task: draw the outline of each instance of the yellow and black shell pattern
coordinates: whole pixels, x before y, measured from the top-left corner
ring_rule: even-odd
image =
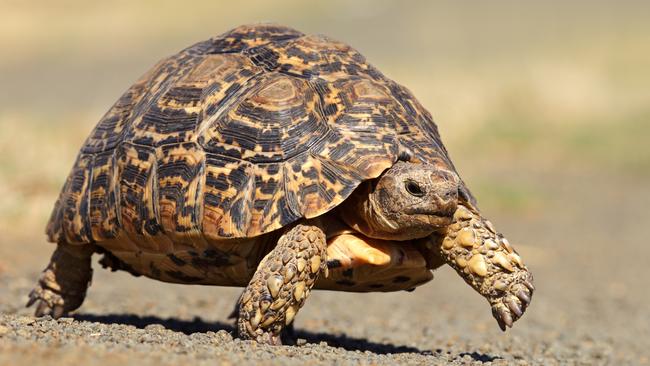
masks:
[[[368,63],[362,55],[347,45],[322,36],[305,35],[293,29],[277,25],[250,25],[238,27],[222,35],[194,45],[160,62],[127,90],[99,122],[84,144],[58,199],[47,228],[49,241],[72,244],[99,243],[125,235],[140,246],[184,243],[190,245],[225,239],[248,238],[271,232],[299,219],[317,217],[339,205],[363,181],[377,177],[405,154],[412,160],[439,161],[453,168],[432,118],[407,89],[390,80]]]

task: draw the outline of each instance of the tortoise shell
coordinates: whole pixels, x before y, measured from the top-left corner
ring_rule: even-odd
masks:
[[[362,55],[347,45],[322,36],[305,35],[293,29],[275,25],[241,26],[222,35],[194,45],[160,62],[128,89],[103,117],[85,142],[58,199],[47,228],[48,240],[73,244],[98,243],[123,237],[153,251],[184,244],[190,246],[217,240],[254,237],[271,232],[302,218],[318,217],[342,203],[361,182],[377,177],[399,159],[433,162],[439,161],[453,168],[431,116],[406,88],[389,79],[368,63]]]

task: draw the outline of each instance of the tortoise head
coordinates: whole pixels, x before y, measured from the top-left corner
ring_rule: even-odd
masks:
[[[359,187],[341,208],[341,216],[348,225],[369,237],[387,240],[407,240],[424,237],[450,224],[458,204],[460,180],[454,170],[441,162],[426,164],[399,161],[378,178]]]

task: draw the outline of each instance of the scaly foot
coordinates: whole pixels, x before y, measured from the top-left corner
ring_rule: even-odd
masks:
[[[443,236],[433,235],[429,243],[438,247],[440,256],[460,274],[463,279],[488,300],[491,305],[493,314],[502,330],[512,326],[513,322],[521,317],[530,303],[534,289],[532,275],[522,261],[520,257],[501,234],[496,232],[490,221],[482,217],[478,211],[467,204],[460,204],[455,212],[453,221]]]
[[[84,300],[92,278],[91,257],[95,249],[91,246],[72,246],[60,243],[52,256],[47,268],[43,271],[34,289],[30,292],[27,307],[36,304],[35,316],[39,317],[50,314],[53,318],[58,318],[80,307]]]

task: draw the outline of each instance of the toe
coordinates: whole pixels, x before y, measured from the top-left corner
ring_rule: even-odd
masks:
[[[65,308],[61,305],[55,305],[52,310],[51,314],[54,319],[57,319],[62,317],[65,313]]]
[[[496,307],[493,307],[493,317],[496,319],[500,329],[503,331],[506,331],[506,326],[503,320],[501,315]]]
[[[36,295],[34,290],[32,290],[29,295],[29,298],[25,306],[26,307],[30,307],[35,303],[38,298]]]
[[[524,289],[521,289],[517,291],[516,295],[517,297],[521,302],[524,308],[526,308],[531,301],[531,297],[528,292]]]
[[[493,315],[502,331],[505,331],[508,327],[512,327],[514,320],[511,311],[502,303],[498,303],[493,306]]]
[[[49,314],[51,309],[50,308],[46,301],[42,300],[40,300],[35,311],[35,316],[38,317],[42,317]]]
[[[508,297],[504,302],[508,307],[508,309],[514,314],[517,319],[521,317],[523,313],[523,312],[520,306],[516,300],[512,297]]]

